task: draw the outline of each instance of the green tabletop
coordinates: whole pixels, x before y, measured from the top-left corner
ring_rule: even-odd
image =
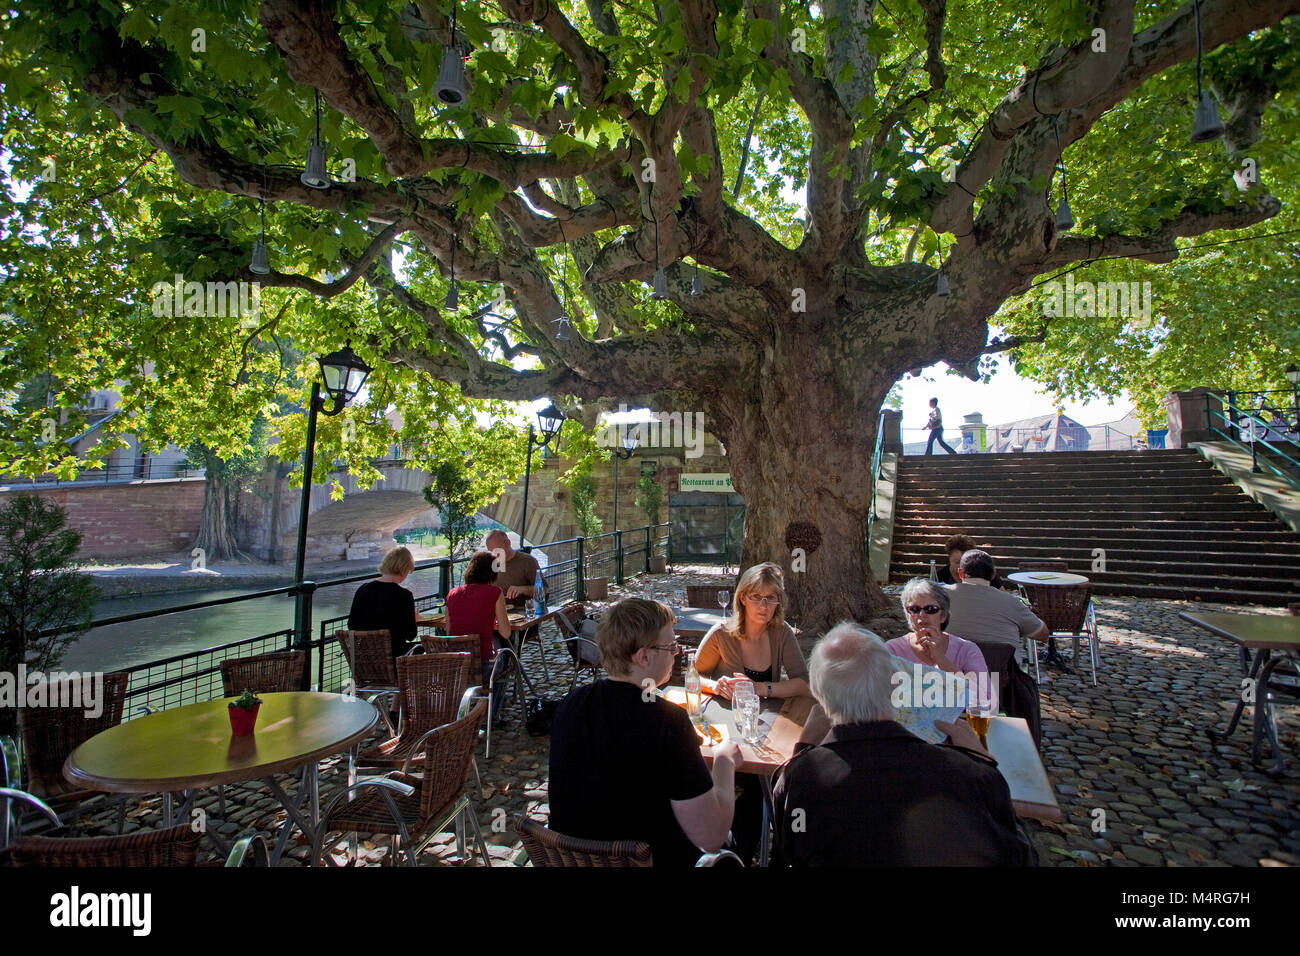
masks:
[[[233,737],[227,712],[231,697],[166,710],[123,723],[91,738],[71,753],[64,764],[64,776],[74,783],[109,792],[144,793],[186,790],[266,777],[339,753],[366,736],[378,721],[378,711],[368,702],[335,694],[308,692],[264,693],[253,734]]]
[[[1181,612],[1179,616],[1243,647],[1254,650],[1300,650],[1300,616],[1226,613],[1222,612]]]

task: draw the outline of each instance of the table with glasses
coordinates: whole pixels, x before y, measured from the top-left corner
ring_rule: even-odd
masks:
[[[1290,662],[1300,675],[1300,617],[1287,615],[1248,614],[1216,612],[1180,612],[1179,617],[1239,646],[1243,684],[1237,688],[1237,699],[1233,715],[1225,731],[1208,730],[1211,738],[1222,739],[1233,733],[1248,702],[1254,702],[1252,761],[1259,763],[1263,736],[1268,735],[1277,762],[1269,773],[1276,777],[1284,771],[1284,759],[1279,745],[1270,697],[1270,683],[1279,664]],[[1294,692],[1300,696],[1300,686]]]
[[[698,644],[712,628],[728,619],[729,613],[720,609],[683,607],[673,610],[675,615],[674,632],[678,638],[686,642]]]
[[[1037,587],[1073,586],[1089,583],[1090,579],[1085,576],[1068,572],[1045,570],[1016,571],[1006,575],[1006,579],[1021,586],[1032,606],[1033,599],[1032,588]],[[1049,636],[1047,653],[1041,662],[1049,666],[1055,666],[1067,673],[1073,673],[1073,670],[1057,650],[1055,638]]]
[[[62,773],[73,784],[107,792],[164,795],[164,826],[176,826],[188,820],[196,791],[221,784],[258,780],[265,784],[288,813],[271,857],[272,866],[280,859],[294,824],[313,840],[319,819],[318,761],[352,749],[374,729],[380,717],[373,705],[355,697],[315,692],[260,693],[261,704],[253,734],[233,737],[228,714],[229,697],[160,711],[109,728],[77,747],[66,759]],[[274,778],[276,774],[300,769],[300,787],[292,799]],[[185,795],[177,812],[173,814],[172,793]],[[225,850],[210,826],[203,831]]]

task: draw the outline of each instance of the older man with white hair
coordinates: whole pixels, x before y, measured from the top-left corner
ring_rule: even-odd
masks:
[[[810,662],[810,687],[824,716],[814,713],[805,732],[805,745],[830,727],[819,745],[800,748],[782,770],[774,790],[778,852],[790,865],[1028,865],[1036,862],[1035,852],[1017,822],[1007,783],[964,723],[944,727],[961,746],[931,745],[897,724],[891,700],[891,678],[896,665],[880,637],[865,628],[845,621],[831,630],[815,647]]]

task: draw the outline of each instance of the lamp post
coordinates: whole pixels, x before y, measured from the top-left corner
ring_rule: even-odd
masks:
[[[1285,375],[1293,390],[1293,399],[1290,423],[1294,431],[1300,431],[1300,383],[1300,368],[1293,364],[1289,364],[1285,370]]]
[[[305,552],[314,459],[314,445],[318,412],[331,417],[339,414],[360,390],[371,370],[348,346],[319,359],[326,392],[334,405],[326,409],[319,382],[313,381],[304,454],[304,473],[299,517],[295,577],[295,647],[305,650],[310,641],[311,613],[311,596],[315,589],[315,583],[304,581]],[[304,672],[304,690],[308,681],[308,673]]]
[[[530,423],[529,428],[523,506],[521,524],[519,534],[521,550],[525,543],[526,525],[531,467],[531,457],[534,446],[543,448],[558,434],[563,423],[563,413],[551,404],[537,413],[538,422],[542,433],[540,438],[536,436],[534,426]]]
[[[636,450],[639,441],[635,434],[628,434],[623,441],[623,448],[612,448],[614,463],[613,519],[613,526],[615,533],[619,531],[618,520],[619,467],[620,460],[630,459]]]

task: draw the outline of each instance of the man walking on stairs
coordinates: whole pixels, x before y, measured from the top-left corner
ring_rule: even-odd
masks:
[[[929,439],[926,447],[925,456],[933,455],[933,443],[937,440],[941,447],[949,454],[957,454],[955,450],[944,441],[942,434],[943,428],[942,417],[937,398],[931,398],[929,402],[930,408],[929,418],[927,426],[930,431]]]

